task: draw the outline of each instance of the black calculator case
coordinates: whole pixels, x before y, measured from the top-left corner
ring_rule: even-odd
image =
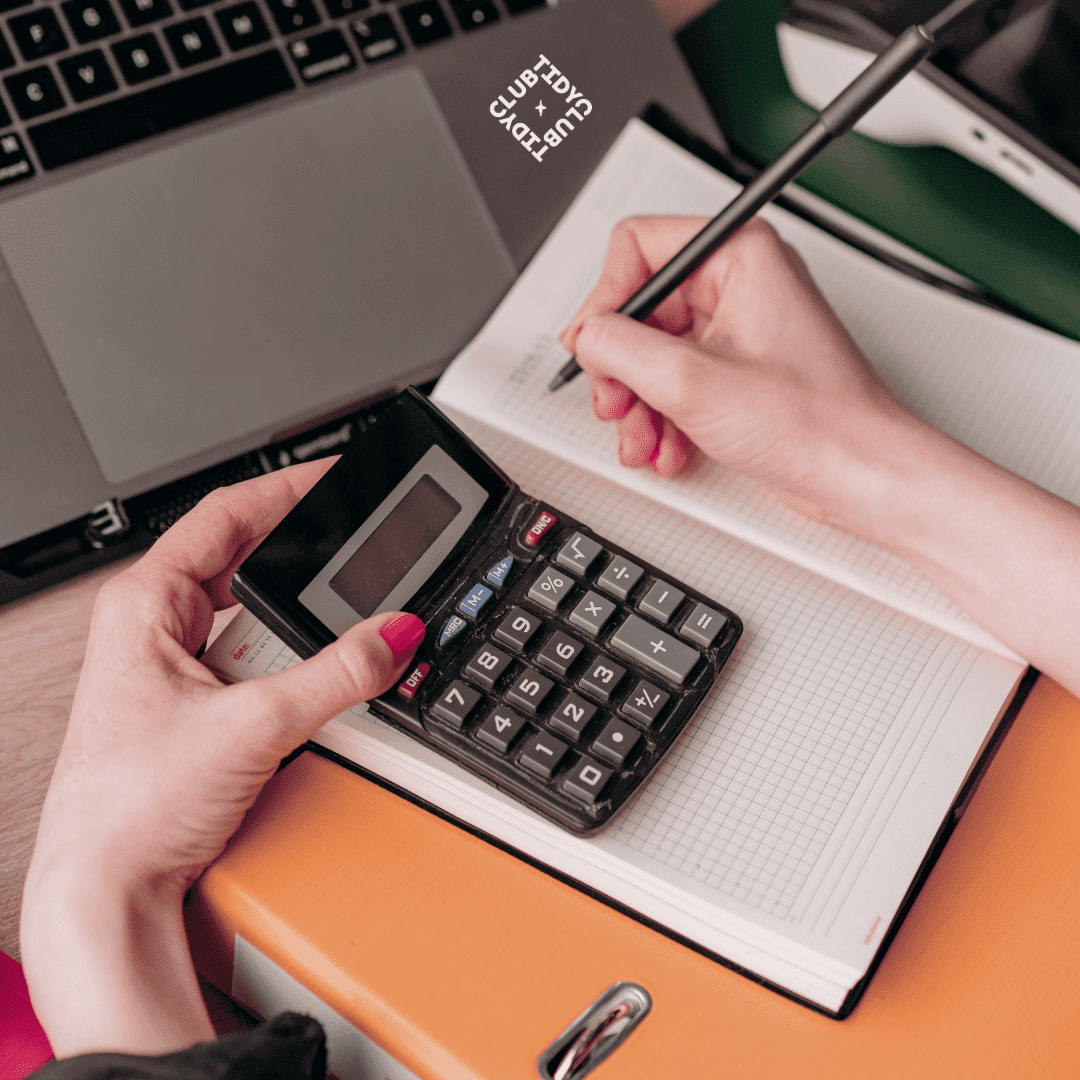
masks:
[[[356,437],[337,462],[235,572],[232,594],[304,659],[337,638],[297,597],[403,479],[404,474],[434,445],[439,446],[488,492],[488,499],[471,526],[413,596],[399,607],[423,618],[428,631],[402,683],[370,703],[383,718],[573,833],[587,837],[605,826],[656,769],[719,676],[742,631],[742,621],[726,607],[680,583],[687,605],[700,601],[727,618],[724,627],[681,686],[663,685],[671,698],[657,722],[643,731],[637,751],[606,783],[602,796],[589,805],[562,792],[559,780],[577,762],[591,760],[573,746],[558,775],[545,782],[513,766],[518,751],[497,754],[473,737],[483,714],[482,708],[460,728],[442,721],[430,709],[451,681],[463,679],[462,669],[513,607],[542,617],[544,630],[528,648],[517,653],[501,684],[504,688],[526,668],[552,630],[567,630],[578,638],[586,636],[528,599],[528,587],[575,531],[602,543],[607,556],[624,556],[646,570],[623,606],[629,609],[654,581],[671,578],[553,507],[528,497],[448,419],[412,387],[402,393],[366,432]],[[439,633],[459,612],[459,604],[471,586],[508,555],[513,557],[512,571],[482,613],[442,648]],[[544,513],[556,519],[539,544],[526,542],[530,529]],[[586,643],[586,655],[601,656],[617,620]],[[641,675],[657,683],[656,675],[620,655],[619,664],[627,668],[626,687]],[[563,689],[590,696],[577,685],[580,670],[573,669],[557,681]],[[543,718],[529,718],[533,735],[546,731]],[[609,701],[600,715],[625,719]],[[575,597],[590,588],[589,579],[574,582]],[[487,702],[504,691],[486,687]]]

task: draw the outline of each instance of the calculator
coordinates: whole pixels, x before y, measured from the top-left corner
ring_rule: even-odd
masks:
[[[742,631],[742,621],[723,604],[692,589],[554,507],[526,495],[425,397],[410,388],[399,395],[235,572],[232,593],[302,657],[310,656],[361,620],[386,610],[408,610],[425,620],[427,635],[399,683],[370,704],[377,715],[576,835],[589,836],[603,828],[655,771],[718,678]]]

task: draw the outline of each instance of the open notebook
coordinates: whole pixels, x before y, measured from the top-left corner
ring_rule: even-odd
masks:
[[[871,545],[800,519],[752,483],[704,463],[674,482],[618,467],[612,434],[592,419],[584,379],[551,397],[542,388],[566,358],[554,337],[596,278],[612,223],[633,211],[712,212],[729,198],[735,185],[645,126],[633,121],[490,322],[441,380],[434,397],[521,486],[737,611],[748,627],[721,680],[657,774],[615,823],[592,840],[571,837],[358,708],[331,721],[315,736],[319,744],[695,945],[834,1015],[852,1008],[973,771],[1023,677],[1026,664],[984,632],[906,564]],[[1080,461],[1077,394],[1068,375],[1080,360],[1080,347],[902,276],[774,207],[767,216],[803,254],[825,292],[894,390],[918,412],[994,459],[1069,498]],[[204,658],[229,679],[251,678],[299,661],[251,615],[241,613]]]

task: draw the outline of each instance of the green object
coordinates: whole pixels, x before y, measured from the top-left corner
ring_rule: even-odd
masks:
[[[799,184],[979,284],[987,291],[1065,334],[1080,341],[1080,235],[996,176],[943,148],[894,146],[851,133],[836,141],[804,171]],[[784,0],[722,0],[679,34],[679,43],[723,130],[737,151],[760,166],[772,161],[817,115],[790,90],[780,56],[775,28],[786,7]]]

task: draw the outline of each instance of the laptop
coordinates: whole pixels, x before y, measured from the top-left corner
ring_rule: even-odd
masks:
[[[719,132],[650,0],[400,0],[0,0],[0,549],[83,517],[98,504],[122,501],[433,377],[475,333],[630,117],[656,102],[689,129],[719,144]]]

